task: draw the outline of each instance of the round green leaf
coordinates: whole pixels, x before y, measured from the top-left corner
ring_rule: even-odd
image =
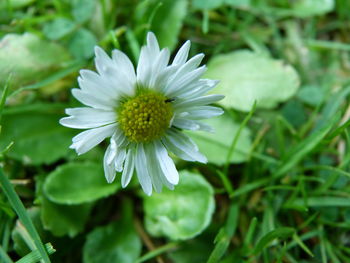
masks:
[[[86,242],[83,249],[83,263],[98,263],[102,262],[111,263],[117,262],[130,263],[134,263],[141,253],[142,245],[140,239],[135,230],[132,223],[132,220],[124,221],[126,220],[120,220],[109,224],[109,225],[97,228],[88,234]]]
[[[316,106],[320,104],[323,100],[325,95],[325,91],[318,86],[305,86],[298,91],[297,96],[301,101],[311,106]]]
[[[95,0],[73,0],[72,3],[72,14],[75,20],[80,23],[83,23],[90,19],[90,18],[93,14],[95,10],[96,2],[99,2]]]
[[[294,16],[301,17],[308,17],[318,15],[324,15],[334,10],[335,6],[335,1],[333,0],[298,0],[294,2],[293,1],[293,6]]]
[[[180,182],[173,191],[165,189],[159,194],[156,193],[149,197],[144,197],[145,224],[147,231],[154,236],[164,236],[174,240],[184,240],[189,239],[201,233],[209,224],[215,207],[214,196],[214,192],[212,187],[201,175],[182,170],[180,173]]]
[[[98,44],[96,38],[91,31],[90,31],[83,28],[76,32],[72,38],[69,43],[69,49],[72,54],[77,58],[80,59],[87,59],[93,56],[94,52],[94,46]]]
[[[200,131],[188,131],[187,133],[195,142],[198,146],[201,153],[202,153],[207,157],[208,161],[217,165],[222,165],[226,163],[228,153],[232,142],[235,136],[239,129],[240,125],[233,120],[228,114],[223,114],[225,115],[207,120],[206,123],[213,127],[215,131],[212,133]],[[237,142],[234,150],[229,161],[231,163],[240,163],[246,161],[251,145],[250,131],[248,128],[244,128],[241,132],[239,138]]]
[[[76,134],[72,130],[59,125],[58,121],[62,116],[64,109],[64,105],[54,104],[30,104],[32,105],[14,107],[10,108],[4,112],[2,131],[0,135],[0,149],[4,149],[13,141],[14,143],[7,154],[10,157],[21,161],[28,164],[50,164],[65,156],[70,152],[69,147],[73,135]]]
[[[297,73],[292,66],[283,64],[282,61],[273,59],[260,54],[245,50],[243,50],[216,56],[209,61],[207,73],[204,75],[208,78],[221,80],[214,92],[225,95],[225,98],[218,103],[228,107],[247,112],[250,111],[255,101],[257,101],[257,107],[264,108],[272,108],[278,105],[278,103],[285,101],[295,94],[299,86],[299,78]]]
[[[52,21],[44,25],[43,32],[47,38],[54,40],[55,40],[59,39],[73,31],[73,30],[75,26],[74,22],[69,19],[65,18],[57,18]]]
[[[47,76],[61,67],[63,63],[68,61],[70,57],[66,50],[57,44],[46,41],[33,34],[26,33],[22,35],[9,34],[2,38],[0,42],[0,86],[3,86],[10,73],[12,74],[11,83],[11,88],[16,88],[21,85],[30,84],[39,80]]]
[[[102,164],[84,163],[68,163],[57,168],[56,170],[49,174],[44,184],[44,192],[50,201],[60,204],[80,204],[93,201],[115,193],[119,187],[117,183],[108,184],[105,179]]]
[[[71,237],[75,236],[83,230],[86,223],[89,217],[92,206],[90,203],[78,205],[60,205],[52,202],[44,196],[41,199],[42,208],[41,206],[41,218],[45,229],[50,231],[53,235],[57,236],[61,236],[68,235]]]

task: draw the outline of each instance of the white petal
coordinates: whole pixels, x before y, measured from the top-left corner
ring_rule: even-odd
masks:
[[[150,196],[152,193],[152,182],[147,167],[147,161],[143,146],[141,143],[137,145],[137,149],[135,155],[135,166],[137,174],[138,179],[144,192],[148,195]]]
[[[79,71],[80,75],[78,78],[79,85],[80,87],[83,91],[92,95],[100,97],[101,99],[109,101],[109,100],[113,99],[113,100],[119,96],[115,92],[115,91],[108,82],[94,71],[84,69]]]
[[[115,107],[115,103],[111,100],[112,101],[106,101],[99,98],[83,91],[80,89],[79,89],[76,88],[71,91],[74,97],[82,103],[88,106],[99,109],[111,110],[112,109]]]
[[[107,164],[112,164],[112,162],[114,162],[116,157],[117,151],[117,146],[115,141],[111,138],[110,141],[110,146],[109,144],[110,149],[110,153],[108,158],[106,160]]]
[[[126,147],[128,143],[128,141],[124,134],[119,127],[118,123],[116,129],[116,130],[112,137],[115,141],[118,147]]]
[[[132,63],[128,57],[122,52],[119,50],[113,50],[112,53],[112,58],[116,65],[117,69],[122,71],[129,80],[133,83],[137,82],[136,81],[136,76],[133,64]]]
[[[173,77],[173,80],[175,80],[180,77],[192,71],[198,67],[204,57],[204,54],[197,54],[197,55],[193,57],[184,64],[183,65],[179,65],[178,69],[176,73]]]
[[[199,122],[201,121],[196,121],[196,123],[200,126],[199,130],[202,131],[211,132],[209,133],[214,133],[215,131],[212,126],[209,125],[205,123]]]
[[[177,118],[175,117],[172,123],[172,127],[173,126],[177,127],[181,129],[192,130],[199,130],[200,126],[200,125],[195,122],[195,121],[182,118]]]
[[[177,92],[173,95],[182,98],[186,98],[188,99],[198,97],[203,95],[214,88],[219,82],[218,80],[201,79],[197,81]]]
[[[168,49],[163,49],[155,60],[152,68],[150,82],[145,85],[153,88],[154,87],[159,75],[165,70],[168,64],[170,56],[170,53]]]
[[[208,95],[195,98],[182,101],[175,101],[173,104],[174,108],[177,109],[186,109],[194,106],[198,106],[207,105],[220,100],[224,98],[224,96],[222,95],[212,94],[214,95]]]
[[[158,42],[153,32],[148,32],[147,37],[147,46],[150,51],[150,53],[151,57],[155,57],[159,52],[160,51],[159,47]]]
[[[189,137],[185,135],[180,132],[172,130],[169,130],[166,135],[162,140],[168,149],[170,151],[181,158],[188,161],[197,161],[202,163],[206,163],[207,161],[206,157],[203,155],[198,151],[198,147],[196,145]]]
[[[141,49],[140,55],[137,67],[136,73],[137,77],[137,81],[139,84],[143,84],[149,80],[150,76],[150,70],[151,60],[148,53],[150,53],[149,52],[146,46],[143,46]]]
[[[172,63],[172,65],[176,65],[179,64],[181,65],[185,63],[188,57],[188,55],[191,43],[188,39],[182,46],[177,53]]]
[[[116,63],[99,47],[95,47],[95,51],[96,55],[95,59],[95,63],[97,70],[101,77],[100,78],[104,83],[105,86],[109,86],[112,90],[113,94],[121,95],[125,95],[132,96],[135,90],[135,78],[129,78],[129,71],[123,67],[122,69],[118,68]]]
[[[165,92],[168,97],[174,97],[176,93],[178,93],[185,87],[192,84],[193,82],[198,81],[198,80],[203,74],[206,70],[206,66],[201,66],[203,67],[197,68],[197,69],[187,73],[180,77],[172,81],[172,83],[166,88]]]
[[[100,75],[101,75],[109,69],[107,68],[113,67],[113,63],[111,59],[101,47],[95,46],[94,51],[95,49],[95,64],[96,68]]]
[[[149,143],[149,144],[144,145],[144,148],[147,160],[147,165],[150,176],[151,176],[152,184],[156,192],[160,193],[162,190],[163,182],[166,182],[166,180],[161,169],[160,169],[158,160],[157,159],[155,149],[153,143]]]
[[[97,128],[92,129],[82,132],[77,135],[72,139],[73,143],[70,147],[71,148],[76,150],[76,151],[79,155],[84,153],[88,151],[100,143],[107,137],[111,136],[115,130],[116,124],[109,124],[111,125],[104,126]]]
[[[220,108],[219,107],[207,106],[196,106],[192,108],[194,109],[186,109],[188,110],[184,113],[187,113],[184,117],[192,119],[205,119],[210,118],[221,115],[225,112]]]
[[[205,54],[201,53],[199,54],[198,54],[193,57],[180,67],[177,73],[178,76],[180,76],[194,70],[195,69],[199,66],[204,57],[204,55]]]
[[[117,150],[117,155],[115,159],[115,169],[119,172],[121,172],[123,169],[123,164],[125,160],[126,156],[126,149],[124,148]]]
[[[174,185],[178,184],[179,180],[179,175],[177,170],[173,161],[168,155],[168,153],[166,149],[162,144],[161,142],[157,141],[154,142],[156,154],[160,167],[169,183],[173,184]]]
[[[167,84],[178,68],[177,66],[167,66],[158,76],[157,74],[157,79],[155,80],[154,87],[152,87],[156,90],[161,91],[165,93],[165,89]]]
[[[72,128],[85,129],[90,128],[94,128],[109,124],[116,122],[116,113],[113,111],[108,111],[99,109],[91,108],[71,108],[66,110],[66,114],[72,115],[69,117],[65,117],[60,120],[60,124]]]
[[[148,87],[149,83],[151,82],[152,74],[151,74],[153,66],[160,52],[158,43],[155,36],[151,31],[147,35],[147,45],[142,47],[141,50],[137,68],[136,73],[137,71],[137,83],[144,86]]]
[[[111,159],[113,160],[115,158],[115,154],[116,154],[112,149],[110,145],[109,145],[106,150],[104,157],[104,162],[103,160],[104,166],[104,172],[106,179],[108,183],[112,183],[114,181],[116,173],[115,168],[115,164],[112,160],[112,162],[108,161]]]
[[[124,188],[130,183],[134,170],[135,166],[134,165],[134,149],[132,148],[130,148],[127,152],[125,160],[125,162],[122,175],[121,182],[122,187]]]

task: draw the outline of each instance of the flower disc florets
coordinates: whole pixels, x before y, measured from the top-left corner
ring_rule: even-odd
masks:
[[[173,115],[173,111],[170,101],[163,95],[155,92],[147,91],[139,94],[132,98],[127,99],[121,106],[121,109],[118,115],[118,120],[120,124],[120,128],[124,131],[125,136],[131,141],[139,143],[140,142],[149,142],[162,136],[169,127],[171,119]]]

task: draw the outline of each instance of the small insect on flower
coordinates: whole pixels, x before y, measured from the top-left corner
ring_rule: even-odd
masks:
[[[60,119],[60,124],[71,128],[88,129],[80,133],[72,139],[73,143],[70,148],[75,149],[79,155],[85,153],[110,136],[110,143],[104,155],[104,170],[106,179],[110,184],[114,179],[117,172],[122,172],[121,179],[122,187],[127,187],[135,171],[142,188],[147,195],[151,195],[153,187],[159,193],[164,185],[172,190],[179,181],[179,175],[173,161],[167,153],[171,152],[184,160],[206,163],[206,157],[201,154],[196,145],[182,130],[197,130],[212,131],[211,127],[198,120],[220,115],[224,112],[221,108],[207,105],[222,99],[223,95],[203,95],[215,87],[218,81],[200,78],[206,69],[205,65],[199,67],[204,55],[199,54],[187,60],[191,41],[185,42],[170,64],[170,53],[168,49],[160,49],[155,35],[149,31],[147,38],[147,45],[142,47],[136,73],[132,63],[126,55],[118,50],[113,50],[111,59],[100,47],[95,47],[95,64],[98,73],[88,70],[81,70],[78,79],[80,89],[72,89],[73,96],[88,107],[72,108],[66,109],[66,114],[71,116]]]

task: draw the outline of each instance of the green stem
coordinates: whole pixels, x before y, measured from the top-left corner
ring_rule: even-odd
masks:
[[[40,254],[45,263],[50,263],[50,260],[38,233],[35,228],[32,221],[27,213],[25,208],[19,197],[15,191],[14,188],[7,177],[3,174],[2,168],[0,168],[0,183],[4,192],[23,225],[25,226]]]

